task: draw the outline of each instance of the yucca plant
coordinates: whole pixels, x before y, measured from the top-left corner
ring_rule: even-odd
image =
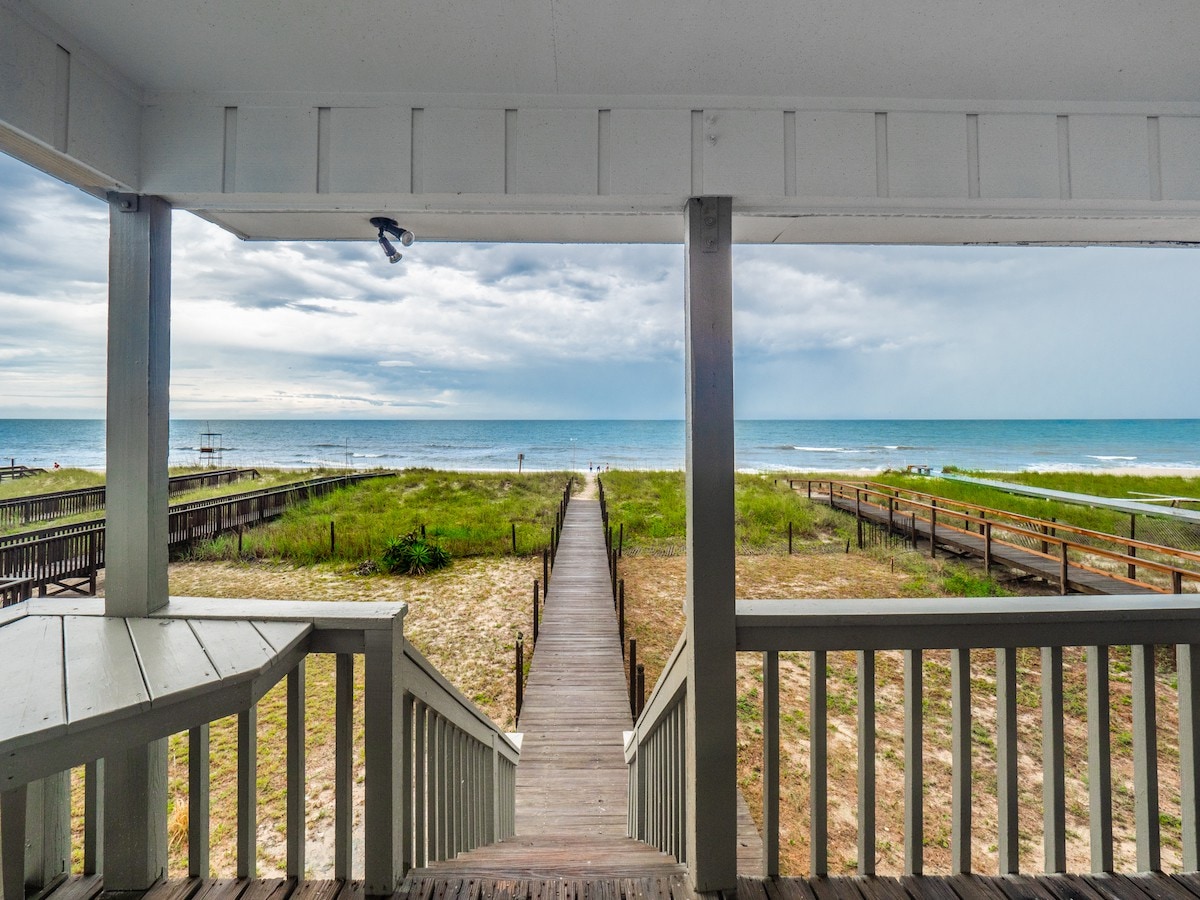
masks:
[[[423,575],[428,572],[445,567],[450,564],[450,554],[443,548],[426,540],[415,531],[389,541],[383,552],[382,559],[383,567],[391,574]]]

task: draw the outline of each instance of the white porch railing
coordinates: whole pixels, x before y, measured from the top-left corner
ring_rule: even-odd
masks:
[[[687,678],[689,649],[684,635],[678,642],[632,731],[625,734],[625,758],[629,768],[628,809],[628,834],[674,856],[679,862],[687,864],[685,829],[686,816]]]
[[[289,877],[305,877],[305,659],[310,653],[336,653],[334,878],[364,877],[352,871],[354,761],[361,750],[365,757],[365,893],[389,895],[407,870],[513,834],[515,769],[520,749],[402,638],[403,604],[248,601],[180,598],[149,620],[174,619],[301,623],[312,625],[303,639],[292,644],[282,665],[266,665],[232,709],[230,695],[199,690],[156,708],[155,700],[143,701],[145,711],[122,719],[118,729],[80,719],[87,736],[72,735],[71,724],[55,735],[33,732],[0,759],[0,898],[24,897],[25,889],[46,886],[66,870],[70,859],[70,769],[85,764],[84,874],[102,874],[124,849],[104,824],[104,756],[186,730],[189,736],[188,825],[188,866],[191,876],[209,877],[209,722],[237,713],[237,876],[256,876],[258,817],[256,807],[256,721],[258,700],[283,677],[287,683],[286,752],[287,761],[286,870]],[[364,747],[354,746],[354,658],[364,656]],[[63,616],[99,615],[101,600],[61,603]],[[43,615],[54,608],[44,601],[31,601]],[[0,627],[25,610],[11,607]]]
[[[903,651],[904,871],[921,875],[924,866],[923,655],[928,649],[951,651],[951,868],[954,874],[972,871],[972,836],[987,828],[997,847],[1000,875],[1019,872],[1018,819],[1017,648],[1040,648],[1041,664],[1043,837],[1046,872],[1067,871],[1067,829],[1064,751],[1063,647],[1082,647],[1086,650],[1087,769],[1090,865],[1093,872],[1114,871],[1112,739],[1109,646],[1130,646],[1136,870],[1159,871],[1163,842],[1160,832],[1158,745],[1161,738],[1156,719],[1154,645],[1176,647],[1179,719],[1178,734],[1182,869],[1195,872],[1200,864],[1200,758],[1196,753],[1200,722],[1200,598],[1186,596],[1053,598],[739,601],[736,606],[737,650],[763,653],[763,805],[764,875],[779,873],[779,652],[809,652],[809,817],[810,875],[829,874],[826,655],[831,651],[857,650],[857,857],[859,874],[874,874],[876,854],[876,651]],[[684,722],[688,649],[681,640],[625,746],[630,769],[630,834],[666,851],[678,852],[684,847],[684,801],[687,781]],[[981,786],[972,779],[971,651],[995,651],[996,762],[996,822],[975,821],[973,795]]]
[[[825,654],[834,650],[858,650],[858,864],[860,874],[873,874],[876,855],[875,810],[875,650],[904,650],[905,815],[904,820],[905,872],[919,875],[923,867],[922,690],[923,650],[951,650],[952,769],[951,868],[955,873],[972,871],[973,815],[971,761],[971,650],[996,648],[996,693],[997,821],[994,825],[1001,875],[1019,870],[1018,825],[1016,647],[1041,648],[1042,761],[1045,871],[1066,872],[1066,840],[1062,648],[1087,647],[1088,768],[1091,868],[1096,872],[1113,871],[1112,786],[1108,646],[1131,645],[1137,870],[1150,872],[1160,868],[1154,644],[1178,645],[1179,736],[1183,833],[1183,867],[1197,869],[1196,729],[1200,724],[1195,687],[1200,657],[1192,648],[1200,639],[1200,599],[1172,597],[1118,597],[1100,599],[1020,598],[1005,599],[739,602],[737,618],[738,649],[764,652],[764,754],[771,777],[764,776],[764,825],[767,873],[778,872],[778,712],[778,651],[810,651],[811,818],[809,823],[812,875],[827,873],[828,831],[825,706]]]

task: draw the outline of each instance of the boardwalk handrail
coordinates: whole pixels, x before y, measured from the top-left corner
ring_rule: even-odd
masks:
[[[1200,563],[1200,553],[1194,552],[974,504],[872,482],[845,482],[822,479],[818,480],[792,480],[792,484],[807,485],[810,495],[814,486],[827,490],[831,505],[837,500],[871,504],[887,511],[894,527],[902,528],[913,516],[932,530],[983,535],[986,543],[1017,547],[1046,559],[1058,560],[1064,570],[1071,551],[1077,554],[1072,566],[1133,585],[1145,586],[1160,592],[1181,593],[1183,580],[1200,580],[1200,571],[1136,554],[1140,550],[1165,558]],[[1126,575],[1100,569],[1079,559],[1081,555],[1101,558],[1126,565]],[[1171,588],[1137,578],[1137,569],[1146,569],[1169,576]],[[1063,537],[1063,533],[1103,544],[1125,548],[1124,552],[1090,542]],[[995,536],[994,531],[1005,532],[1011,538],[1007,542]],[[1059,550],[1054,555],[1048,551],[1051,545]],[[985,549],[985,559],[991,556]]]
[[[31,578],[40,596],[45,596],[49,585],[62,585],[68,579],[87,581],[90,594],[95,592],[97,571],[105,566],[105,520],[100,518],[0,538],[0,576]],[[292,504],[324,495],[336,489],[368,479],[393,476],[389,472],[331,476],[215,499],[178,504],[171,507],[168,518],[168,547],[175,550],[198,540],[214,537],[226,531],[259,523],[279,516]]]
[[[305,877],[305,659],[313,653],[336,653],[333,878],[352,878],[355,762],[365,755],[365,894],[389,896],[415,862],[446,859],[463,850],[513,835],[515,770],[520,748],[402,637],[405,604],[174,598],[153,619],[309,624],[311,629],[254,682],[248,705],[229,708],[229,698],[199,693],[177,702],[175,713],[138,718],[136,727],[106,730],[99,744],[55,733],[45,739],[45,748],[18,742],[19,752],[0,755],[0,777],[6,802],[24,802],[26,785],[36,786],[42,802],[28,806],[41,821],[0,820],[5,846],[14,846],[17,828],[68,848],[64,859],[70,859],[70,768],[86,764],[83,845],[85,874],[101,874],[105,867],[104,855],[123,851],[101,843],[104,766],[93,754],[119,752],[121,740],[132,746],[187,730],[188,739],[188,866],[191,877],[210,876],[209,787],[209,722],[237,713],[237,873],[240,878],[256,877],[258,820],[256,805],[256,727],[258,702],[278,681],[287,680],[285,753],[287,758],[286,875]],[[1,855],[4,884],[45,885],[45,872],[29,871],[25,854]],[[365,657],[364,743],[355,747],[354,702],[354,656]],[[73,604],[72,615],[99,615],[101,601]],[[42,604],[23,614],[55,616],[55,604]]]
[[[1113,781],[1110,754],[1109,646],[1131,644],[1136,848],[1138,871],[1159,871],[1161,859],[1155,692],[1155,645],[1175,646],[1178,663],[1178,682],[1182,865],[1189,872],[1200,867],[1200,747],[1200,597],[1121,596],[1098,598],[1055,598],[737,601],[737,650],[763,653],[763,715],[765,875],[778,875],[779,795],[779,652],[808,651],[809,699],[810,876],[828,874],[826,654],[837,649],[858,652],[858,874],[874,875],[877,844],[875,824],[876,700],[875,653],[890,650],[904,651],[904,872],[922,874],[924,837],[922,750],[924,650],[951,651],[952,769],[951,864],[954,874],[972,872],[972,791],[980,789],[971,777],[972,712],[971,649],[996,648],[997,841],[1000,875],[1019,872],[1018,825],[1016,648],[1040,647],[1043,730],[1043,779],[1045,871],[1066,872],[1067,807],[1065,797],[1063,702],[1063,647],[1087,647],[1087,772],[1091,867],[1093,872],[1113,872]]]
[[[634,728],[625,735],[625,759],[629,769],[628,804],[628,835],[675,856],[680,863],[687,864],[686,817],[686,797],[688,778],[686,747],[687,686],[690,650],[685,635],[680,637]]]
[[[0,527],[9,527],[81,514],[105,508],[106,499],[106,486],[51,492],[0,500]],[[260,478],[258,470],[253,468],[232,468],[173,476],[168,481],[168,494],[173,495],[202,487],[234,483],[245,477]]]

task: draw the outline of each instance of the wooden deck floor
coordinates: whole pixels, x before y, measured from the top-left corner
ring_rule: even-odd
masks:
[[[1200,875],[1148,875],[960,876],[785,878],[768,880],[740,876],[735,900],[1200,900]],[[487,875],[430,875],[408,878],[392,900],[695,900],[685,876],[609,877],[498,878]],[[365,900],[362,883],[327,880],[263,879],[180,879],[159,883],[143,896],[143,900]],[[101,877],[74,877],[58,882],[36,897],[40,900],[104,900]]]
[[[1042,579],[1057,587],[1060,577],[1060,560],[993,540],[991,553],[993,564],[1018,570]],[[1072,592],[1098,595],[1111,595],[1154,594],[1159,592],[1145,585],[1137,585],[1069,564],[1067,581]],[[936,534],[937,546],[941,548],[983,559],[985,554],[985,540],[983,536],[939,525]],[[862,517],[878,525],[888,526],[888,512],[886,507],[863,501],[859,506]],[[918,539],[928,545],[930,528],[929,522],[917,519],[915,524]],[[845,512],[855,514],[854,500],[834,497],[834,506]],[[908,534],[912,520],[898,516],[894,520],[893,526],[897,533]],[[813,502],[829,504],[828,496],[813,493]]]

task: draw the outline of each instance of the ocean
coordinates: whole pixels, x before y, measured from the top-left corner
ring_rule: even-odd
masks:
[[[171,420],[169,464],[180,466],[201,463],[201,443],[223,447],[219,459],[205,459],[228,466],[283,467],[427,467],[462,470],[547,470],[595,468],[682,469],[686,460],[682,421],[576,420],[551,421],[361,420]],[[1200,419],[1179,420],[928,420],[738,421],[736,429],[736,463],[739,470],[755,472],[880,470],[911,465],[948,466],[992,471],[1134,469],[1200,470]],[[104,422],[100,420],[0,419],[0,463],[48,467],[54,464],[92,468],[104,467]]]

